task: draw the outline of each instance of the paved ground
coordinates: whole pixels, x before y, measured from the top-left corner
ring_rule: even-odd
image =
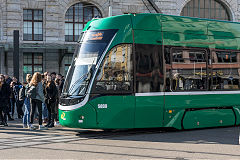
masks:
[[[240,159],[239,130],[237,127],[198,130],[171,132],[163,131],[159,129],[149,130],[129,130],[123,131],[105,132],[98,130],[90,130],[72,129],[60,127],[43,131],[29,131],[26,129],[21,128],[21,122],[10,122],[9,127],[0,127],[0,159],[102,159],[125,159],[177,159],[181,160],[188,159],[214,159],[219,160]]]

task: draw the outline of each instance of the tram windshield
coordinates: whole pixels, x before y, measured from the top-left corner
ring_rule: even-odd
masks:
[[[73,59],[71,66],[69,69],[64,86],[63,92],[62,95],[67,96],[82,96],[86,93],[88,85],[90,81],[92,74],[95,70],[95,67],[107,46],[113,37],[117,30],[96,30],[94,31],[88,31],[84,33],[76,50]]]

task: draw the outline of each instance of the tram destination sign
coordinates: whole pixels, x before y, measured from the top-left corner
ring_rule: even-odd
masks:
[[[91,31],[88,37],[88,40],[102,40],[103,38],[104,32],[94,32],[92,33]]]
[[[82,37],[80,41],[81,42],[87,42],[104,43],[108,43],[112,38],[117,31],[116,29],[111,29],[109,30],[96,30],[88,31],[84,32]]]

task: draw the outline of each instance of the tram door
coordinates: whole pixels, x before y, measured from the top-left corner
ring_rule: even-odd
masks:
[[[99,69],[92,89],[94,94],[96,94],[95,98],[91,102],[93,106],[96,110],[97,118],[97,123],[100,128],[134,128],[134,120],[135,98],[133,95],[133,67],[132,44],[120,44],[111,49],[107,55],[106,55],[104,60]]]
[[[158,127],[162,127],[163,123],[164,99],[163,89],[164,79],[163,75],[162,54],[162,50],[161,45],[140,44],[136,44],[135,53],[135,71],[136,69],[135,84],[136,92],[135,96],[136,100],[135,119],[135,127],[138,128]]]

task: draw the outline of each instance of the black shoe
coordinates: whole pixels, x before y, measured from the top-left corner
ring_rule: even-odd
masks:
[[[43,127],[49,127],[50,123],[48,123],[48,124]]]
[[[4,123],[4,126],[8,126],[8,124],[6,123]]]
[[[50,128],[54,127],[54,123],[52,123],[48,125],[48,128]]]
[[[4,125],[6,123],[2,122],[1,121],[0,125]]]

